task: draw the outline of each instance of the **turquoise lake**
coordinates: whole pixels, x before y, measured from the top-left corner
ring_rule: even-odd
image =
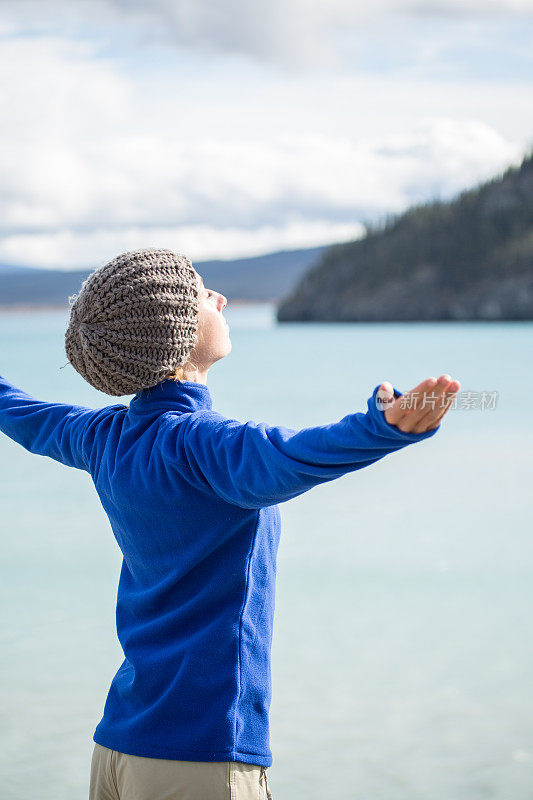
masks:
[[[234,306],[226,310],[234,349],[209,372],[208,383],[216,410],[235,419],[263,421],[297,429],[334,422],[353,411],[365,411],[375,385],[386,379],[404,393],[426,377],[447,372],[462,382],[457,407],[449,412],[436,436],[391,455],[372,466],[320,486],[280,506],[283,528],[279,552],[272,668],[271,745],[275,760],[268,774],[274,800],[531,800],[533,794],[533,534],[531,529],[533,428],[531,422],[533,323],[277,324],[271,305]],[[33,455],[0,433],[1,582],[0,779],[2,800],[87,800],[93,732],[101,716],[109,684],[123,658],[115,631],[115,600],[122,557],[88,474]],[[63,344],[67,310],[0,314],[0,374],[38,399],[99,407],[129,400],[112,398],[93,389],[68,365]],[[487,408],[476,407],[483,391],[493,399]]]

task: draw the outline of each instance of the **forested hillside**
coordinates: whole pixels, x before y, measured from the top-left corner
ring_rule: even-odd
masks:
[[[277,315],[279,321],[523,320],[533,319],[533,152],[516,167],[474,189],[466,191],[450,202],[436,201],[419,205],[378,225],[368,226],[365,238],[328,248],[279,305]]]

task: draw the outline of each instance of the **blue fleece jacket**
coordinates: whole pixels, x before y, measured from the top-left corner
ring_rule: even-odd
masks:
[[[435,434],[438,428],[423,434],[406,434],[388,423],[376,403],[377,385],[365,412],[350,413],[335,423],[298,430],[251,421],[242,423],[213,411],[209,388],[204,384],[167,380],[134,396],[129,405],[117,404],[98,409],[37,400],[0,377],[0,430],[31,452],[89,472],[123,556],[117,597],[116,620],[118,637],[125,657],[112,682],[93,741],[112,749],[138,756],[197,761],[241,761],[264,766],[272,765],[268,718],[271,695],[270,663],[277,549],[280,535],[280,504],[318,485],[369,465],[388,454]]]

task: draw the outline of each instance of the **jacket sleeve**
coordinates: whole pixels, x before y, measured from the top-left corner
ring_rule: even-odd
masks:
[[[259,508],[287,501],[320,484],[365,467],[406,446],[433,436],[441,426],[420,434],[406,433],[386,421],[384,413],[377,405],[378,384],[368,402],[368,411],[349,414],[336,423],[297,430],[250,421],[243,424],[212,411],[195,412],[178,426],[180,445],[195,484],[212,491],[228,502],[246,508]],[[395,389],[396,397],[403,394]]]
[[[80,406],[40,401],[16,387],[0,375],[0,431],[32,453],[49,457],[66,465],[90,472],[90,456],[95,426],[102,417],[111,407],[96,410]]]

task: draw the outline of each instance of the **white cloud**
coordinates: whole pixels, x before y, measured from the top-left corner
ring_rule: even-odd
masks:
[[[2,12],[11,25],[16,20],[26,30],[29,24],[35,29],[50,32],[58,30],[82,31],[87,23],[107,37],[111,29],[120,29],[141,45],[168,42],[202,51],[208,56],[217,53],[237,54],[299,70],[341,66],[343,56],[335,34],[364,33],[365,27],[380,26],[384,18],[411,19],[437,16],[460,20],[467,18],[482,19],[493,17],[533,17],[533,0],[374,0],[370,3],[357,0],[271,0],[259,4],[245,0],[153,0],[71,0],[12,0],[3,4]]]
[[[110,260],[121,252],[144,247],[164,247],[187,255],[195,261],[253,256],[284,249],[305,248],[355,239],[363,233],[363,227],[357,223],[340,223],[299,219],[294,219],[280,226],[259,225],[251,230],[236,228],[219,229],[211,225],[179,226],[172,228],[118,228],[113,230],[97,229],[86,233],[64,230],[43,234],[7,236],[0,240],[0,260],[13,264],[30,262],[35,265],[43,267],[71,269],[97,266]],[[26,260],[21,261],[21,253],[26,254]]]
[[[95,58],[96,44],[51,36],[5,38],[0,47],[0,107],[3,123],[0,133],[0,260],[13,263],[69,268],[102,262],[120,251],[152,243],[180,248],[196,259],[245,255],[286,247],[313,246],[355,237],[361,222],[435,196],[447,197],[519,161],[524,146],[495,127],[461,112],[455,119],[449,110],[459,96],[470,110],[477,97],[503,116],[504,102],[531,115],[529,108],[508,86],[465,88],[450,85],[436,93],[430,84],[419,87],[404,82],[343,80],[264,79],[248,74],[237,80],[231,71],[220,76],[215,63],[198,77],[191,71],[184,82],[177,66],[160,81],[161,73],[128,75],[111,57]],[[422,106],[428,116],[418,117]]]
[[[463,17],[468,15],[485,17],[489,15],[497,14],[530,15],[533,11],[533,0],[406,0],[397,4],[392,0],[384,5],[390,8],[398,7],[413,14],[446,15],[455,15],[459,17]]]
[[[362,222],[434,196],[448,197],[520,159],[520,149],[483,124],[475,122],[463,124],[445,119],[428,119],[400,135],[386,135],[376,140],[351,140],[318,135],[286,136],[267,144],[243,141],[220,142],[205,138],[186,145],[178,141],[128,137],[75,150],[51,144],[35,149],[21,174],[17,157],[9,176],[10,163],[3,164],[4,185],[14,186],[18,180],[17,203],[7,194],[1,213],[4,235],[0,242],[0,259],[14,263],[64,267],[83,266],[107,258],[112,252],[166,241],[197,259],[244,255],[284,247],[308,246],[354,238]]]
[[[119,125],[127,116],[132,105],[131,85],[119,73],[110,61],[95,58],[96,45],[55,36],[17,36],[0,40],[0,116],[2,120],[0,135],[5,145],[6,140],[22,145],[52,141],[64,142],[101,137],[110,126]]]

